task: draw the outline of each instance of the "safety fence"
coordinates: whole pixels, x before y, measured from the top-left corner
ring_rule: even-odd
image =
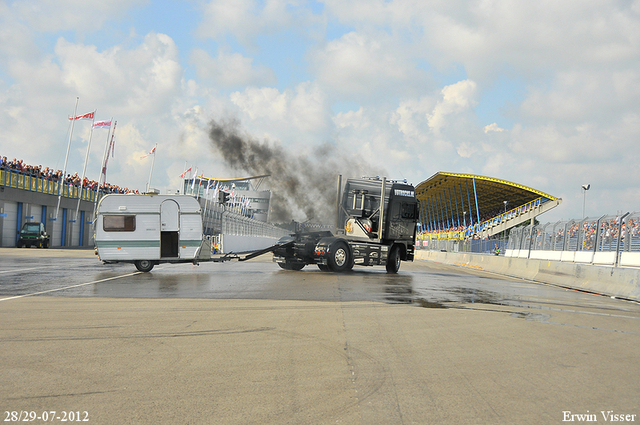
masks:
[[[416,248],[425,250],[449,252],[480,253],[490,253],[496,255],[504,255],[508,241],[503,238],[496,238],[494,239],[453,239],[449,240],[435,239],[418,239],[416,243]]]
[[[596,218],[588,218],[533,225],[525,225],[509,229],[507,236],[503,233],[494,238],[484,239],[446,239],[427,238],[420,234],[417,242],[418,248],[435,251],[482,253],[502,255],[512,257],[560,261],[590,264],[620,266],[640,266],[640,212],[634,212],[617,215],[606,215]]]
[[[271,224],[245,215],[244,210],[221,204],[214,200],[201,198],[199,200],[203,210],[203,221],[204,233],[207,235],[216,235],[221,234],[254,237],[258,237],[279,238],[290,233],[287,229],[275,226]]]
[[[232,235],[259,237],[268,237],[279,238],[287,235],[290,233],[285,229],[274,226],[268,223],[259,221],[242,215],[235,212],[228,212],[226,211],[221,214],[220,233]]]
[[[640,213],[634,212],[621,215],[607,215],[597,218],[587,218],[579,220],[562,221],[540,225],[530,225],[512,229],[509,236],[507,256],[525,258],[540,259],[609,265],[634,266],[640,266]]]

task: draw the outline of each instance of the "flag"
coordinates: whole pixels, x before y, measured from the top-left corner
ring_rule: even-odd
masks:
[[[111,126],[111,120],[107,121],[98,121],[94,122],[93,127],[94,128],[110,128]]]
[[[209,194],[209,190],[213,181],[211,180],[209,180],[206,188],[205,194],[207,195]]]
[[[192,170],[192,167],[187,168],[184,172],[180,174],[180,178],[184,178],[188,172]]]
[[[197,174],[197,167],[196,170],[194,174],[191,186],[192,193],[195,187],[195,181]]]
[[[74,117],[76,118],[70,117],[68,118],[71,120],[92,120],[94,119],[95,111],[94,109],[94,111],[81,115]]]
[[[219,191],[221,186],[220,182],[216,182],[214,185],[213,195],[213,199],[217,199]]]
[[[156,149],[155,145],[154,147],[148,154],[141,156],[140,160],[141,159],[146,158],[148,156],[152,154],[155,154]]]

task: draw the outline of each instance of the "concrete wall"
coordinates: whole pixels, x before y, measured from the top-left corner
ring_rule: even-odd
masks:
[[[434,262],[486,271],[506,276],[526,279],[599,294],[640,301],[640,268],[600,266],[547,260],[541,260],[478,254],[444,252],[417,250],[415,258]]]

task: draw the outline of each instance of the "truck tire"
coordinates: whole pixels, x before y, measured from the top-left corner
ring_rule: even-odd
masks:
[[[138,271],[143,272],[149,272],[153,269],[154,265],[153,261],[147,260],[138,260],[134,263]]]
[[[391,250],[387,259],[386,267],[387,273],[397,273],[400,267],[401,260],[400,249],[399,245],[394,245]]]
[[[345,242],[340,241],[333,246],[330,251],[328,259],[328,264],[330,269],[335,272],[342,272],[350,270],[353,266],[353,261],[351,257],[351,252],[348,246]]]

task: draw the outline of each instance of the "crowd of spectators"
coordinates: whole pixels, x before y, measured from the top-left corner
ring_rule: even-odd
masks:
[[[48,167],[37,166],[25,164],[23,160],[14,158],[9,161],[6,156],[0,156],[0,170],[8,170],[15,171],[21,174],[42,178],[49,181],[58,182],[62,181],[63,171],[59,170],[55,171]],[[82,179],[77,172],[73,174],[69,174],[64,178],[64,182],[71,186],[79,187],[81,186],[93,190],[98,189],[98,182],[91,180],[86,177]],[[136,190],[133,190],[104,182],[100,187],[100,191],[107,194],[114,193],[140,193]]]
[[[621,250],[626,251],[635,251],[640,250],[640,219],[634,214],[620,223],[620,216],[602,219],[598,228],[598,220],[572,221],[567,226],[563,223],[553,230],[549,229],[550,224],[540,227],[536,227],[535,242],[531,248],[541,250],[561,250],[566,249],[570,250],[591,251],[595,249],[599,251],[615,251],[619,237],[621,244]],[[597,241],[598,247],[594,247]]]

